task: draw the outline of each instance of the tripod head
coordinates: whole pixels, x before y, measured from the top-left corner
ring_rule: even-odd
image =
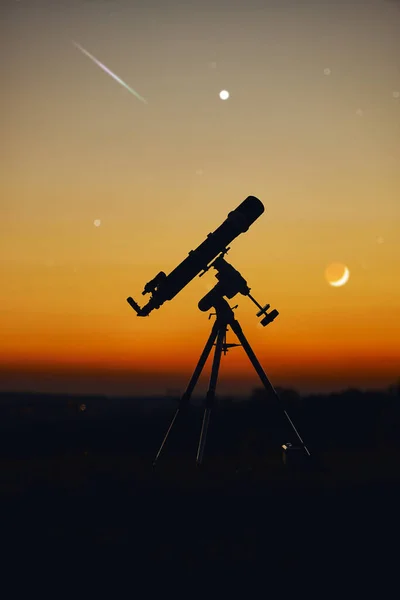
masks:
[[[209,310],[213,307],[218,308],[221,299],[225,296],[230,299],[239,293],[250,298],[251,301],[260,309],[256,317],[264,315],[264,317],[261,321],[261,325],[264,327],[275,319],[279,315],[278,311],[274,308],[269,314],[267,311],[270,307],[269,303],[262,307],[251,295],[247,282],[240,273],[230,264],[224,258],[225,254],[231,249],[227,247],[200,275],[200,277],[212,267],[217,271],[216,277],[219,282],[199,301],[198,306],[200,310],[205,312]]]

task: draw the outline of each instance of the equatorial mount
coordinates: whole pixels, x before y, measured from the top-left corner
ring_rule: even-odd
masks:
[[[222,295],[230,299],[239,293],[248,297],[259,309],[256,317],[264,316],[260,324],[264,327],[275,319],[279,314],[275,308],[269,313],[266,312],[270,308],[270,304],[262,306],[258,303],[250,293],[251,289],[248,286],[247,282],[239,272],[223,258],[231,248],[225,248],[217,258],[200,273],[200,277],[204,275],[210,268],[214,268],[217,272],[216,276],[218,283],[199,301],[198,306],[201,311],[208,311]]]

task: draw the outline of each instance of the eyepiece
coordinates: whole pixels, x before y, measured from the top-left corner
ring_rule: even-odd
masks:
[[[135,311],[135,312],[139,314],[141,310],[139,305],[134,301],[132,297],[128,297],[127,300],[127,301],[130,305]]]

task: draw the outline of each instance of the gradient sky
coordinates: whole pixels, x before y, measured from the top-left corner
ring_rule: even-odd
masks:
[[[387,386],[400,376],[400,3],[381,0],[313,0],[207,0],[75,1],[5,0],[1,5],[1,206],[0,389],[124,394],[163,393],[169,388],[184,390],[212,325],[196,306],[198,301],[216,281],[213,272],[191,282],[175,299],[141,320],[124,300],[131,294],[140,304],[143,287],[160,269],[169,272],[248,195],[259,196],[267,210],[248,232],[235,240],[227,259],[243,274],[259,302],[280,310],[279,318],[265,329],[258,327],[257,310],[247,298],[236,296],[237,317],[273,384],[305,391]],[[243,350],[235,347],[222,361],[219,390],[242,393],[260,384]],[[330,287],[324,277],[327,266],[339,262],[349,266],[350,280],[341,288]],[[147,105],[108,75],[75,45],[74,40],[146,100]],[[227,102],[218,97],[224,88],[231,93]]]

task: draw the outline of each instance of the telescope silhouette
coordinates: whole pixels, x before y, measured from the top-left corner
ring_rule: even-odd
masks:
[[[194,250],[190,251],[188,255],[168,276],[162,271],[146,284],[142,294],[152,294],[149,301],[142,309],[130,296],[127,301],[139,316],[148,316],[153,309],[158,309],[164,302],[173,298],[198,274],[202,275],[212,267],[217,271],[216,277],[219,282],[198,302],[198,307],[203,313],[215,307],[216,320],[190,381],[180,400],[179,406],[153,463],[155,465],[166,442],[170,432],[179,414],[185,410],[212,348],[215,347],[209,386],[205,402],[205,410],[196,459],[198,466],[202,463],[210,415],[215,402],[217,380],[222,353],[226,354],[229,348],[242,346],[268,394],[280,403],[286,418],[306,454],[310,456],[309,452],[276,391],[270,382],[245,336],[239,323],[235,318],[233,311],[238,306],[230,307],[225,297],[230,299],[239,293],[249,298],[259,309],[256,317],[263,317],[260,323],[264,327],[275,319],[280,313],[275,309],[268,313],[269,305],[261,306],[250,293],[250,289],[242,275],[223,258],[229,249],[228,244],[239,235],[247,231],[252,223],[265,211],[261,201],[253,196],[248,196],[237,208],[229,213],[227,219]],[[227,343],[226,334],[229,326],[241,343]]]
[[[227,219],[212,233],[208,234],[206,239],[194,250],[190,251],[188,256],[167,276],[162,270],[150,281],[145,285],[142,295],[152,293],[151,300],[142,308],[130,297],[126,299],[139,316],[148,316],[153,309],[158,309],[164,302],[173,298],[195,277],[203,270],[207,272],[209,263],[220,253],[226,251],[227,245],[239,235],[247,231],[252,224],[264,211],[264,207],[261,201],[253,196],[248,196],[237,208],[229,213]]]

